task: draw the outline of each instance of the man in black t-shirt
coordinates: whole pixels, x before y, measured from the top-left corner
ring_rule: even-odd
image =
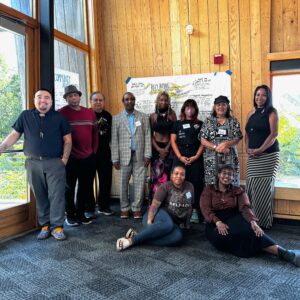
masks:
[[[24,132],[24,153],[26,157],[25,165],[27,172],[27,177],[36,199],[37,205],[39,223],[41,226],[41,230],[38,236],[39,240],[47,239],[51,235],[58,240],[65,240],[66,236],[63,229],[63,225],[65,216],[65,187],[66,183],[65,172],[65,166],[68,160],[72,146],[71,131],[70,126],[66,119],[59,113],[51,109],[53,102],[51,94],[48,90],[40,89],[35,94],[34,101],[35,109],[27,110],[23,111],[18,118],[13,126],[13,130],[0,145],[0,154],[17,142],[17,141]]]
[[[110,113],[105,110],[105,97],[101,92],[97,91],[90,94],[90,99],[91,109],[95,112],[97,120],[98,125],[99,137],[99,144],[98,149],[96,155],[96,168],[98,176],[99,182],[99,190],[97,199],[98,209],[98,213],[108,216],[115,214],[110,208],[110,194],[112,182],[112,172],[111,151],[110,147],[111,135],[112,117]],[[90,211],[92,210],[90,206]]]

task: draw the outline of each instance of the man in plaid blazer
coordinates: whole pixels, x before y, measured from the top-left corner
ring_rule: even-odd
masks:
[[[147,115],[134,109],[135,103],[135,97],[131,92],[126,92],[123,96],[122,100],[124,107],[124,111],[113,117],[112,124],[112,161],[115,168],[120,171],[120,194],[121,218],[127,219],[129,216],[130,207],[133,213],[133,216],[136,220],[142,218],[141,208],[143,202],[146,171],[150,162],[151,154],[151,133],[149,119]],[[134,202],[130,205],[128,197],[128,186],[131,174],[133,176],[134,184]]]

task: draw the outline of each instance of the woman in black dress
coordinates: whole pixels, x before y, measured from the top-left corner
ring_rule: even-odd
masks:
[[[250,203],[246,193],[239,187],[233,186],[234,170],[232,166],[228,165],[223,165],[218,172],[218,181],[216,185],[210,185],[206,186],[201,196],[200,206],[204,217],[207,222],[206,227],[206,235],[209,241],[219,250],[231,253],[239,257],[251,257],[256,255],[263,251],[273,254],[300,267],[300,251],[296,250],[287,250],[278,245],[274,240],[264,233],[262,229],[258,226],[257,221],[258,221],[250,207]]]
[[[276,138],[278,134],[278,117],[276,109],[272,105],[272,97],[270,88],[264,85],[256,87],[254,94],[254,109],[248,114],[246,128],[246,150],[248,154],[246,190],[252,205],[254,212],[259,219],[260,226],[267,228],[272,227],[273,217],[274,189],[275,179],[279,166],[279,145]]]
[[[186,167],[186,180],[192,183],[194,187],[196,200],[193,206],[193,212],[191,220],[192,223],[199,223],[199,213],[200,211],[198,202],[204,186],[204,170],[203,153],[204,149],[198,137],[202,126],[203,122],[198,119],[199,110],[196,101],[192,99],[187,99],[184,103],[181,109],[181,113],[180,120],[175,122],[172,130],[171,139],[171,144],[175,155],[173,162],[173,166],[181,165]],[[201,220],[202,216],[200,216]]]

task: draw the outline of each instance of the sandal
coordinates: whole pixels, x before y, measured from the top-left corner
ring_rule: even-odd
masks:
[[[130,228],[127,232],[125,236],[127,239],[131,239],[132,238],[136,235],[137,235],[137,231],[136,231],[132,228]]]
[[[119,251],[125,250],[127,248],[131,246],[132,246],[132,240],[124,237],[123,237],[119,239],[118,238],[116,245],[116,250]]]

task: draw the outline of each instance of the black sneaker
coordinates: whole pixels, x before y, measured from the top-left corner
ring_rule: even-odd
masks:
[[[103,214],[107,216],[109,216],[114,215],[115,212],[108,208],[106,209],[100,209],[99,207],[98,212],[99,214]]]
[[[80,225],[80,224],[77,220],[76,218],[70,217],[66,217],[65,222],[68,226],[70,226],[75,227]]]
[[[78,221],[82,224],[87,225],[92,223],[92,219],[91,218],[87,218],[84,216],[80,218],[78,218]]]

